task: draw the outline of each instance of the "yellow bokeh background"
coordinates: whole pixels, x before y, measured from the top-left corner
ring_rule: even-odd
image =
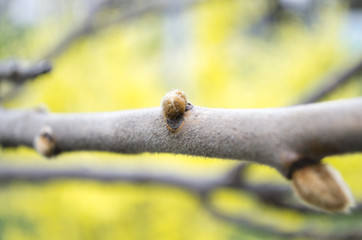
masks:
[[[269,8],[265,1],[221,1],[213,0],[198,4],[182,12],[180,17],[188,21],[188,43],[183,45],[184,61],[168,64],[172,69],[165,69],[165,55],[173,55],[162,46],[164,35],[164,17],[159,14],[147,14],[136,20],[116,25],[91,35],[79,38],[54,61],[52,72],[27,83],[19,96],[3,104],[8,108],[27,108],[45,104],[51,112],[88,112],[111,111],[159,106],[162,95],[173,89],[183,89],[193,105],[221,108],[264,108],[285,106],[296,103],[318,86],[325,77],[344,68],[353,62],[340,36],[340,26],[344,18],[345,9],[342,5],[323,8],[312,28],[308,28],[298,19],[277,25],[268,40],[244,32]],[[139,185],[128,183],[105,183],[90,181],[59,180],[54,182],[38,183],[17,182],[0,184],[0,239],[10,240],[27,239],[153,239],[161,240],[191,239],[279,239],[216,218],[204,209],[197,194],[185,190],[163,185]],[[177,170],[186,174],[204,175],[221,173],[236,164],[232,161],[160,154],[125,155],[109,153],[85,152],[65,153],[48,162],[30,149],[21,147],[14,149],[0,149],[0,160],[5,162],[59,166],[75,164],[112,164],[120,168],[134,169],[148,167],[162,171]],[[287,231],[309,228],[318,231],[327,232],[337,227],[343,230],[358,225],[361,219],[356,215],[332,217],[328,215],[305,215],[289,210],[282,210],[263,205],[253,195],[222,189],[214,194],[215,204],[229,214],[249,217],[252,222],[269,225]],[[21,45],[14,50],[17,56],[27,59],[35,59],[50,49],[62,35],[51,26],[58,23],[51,19],[42,25],[26,33]],[[357,199],[362,199],[360,184],[361,155],[331,157],[325,160],[341,172]],[[288,185],[287,181],[269,167],[252,165],[246,174],[249,180],[257,183],[272,182]],[[328,99],[348,98],[360,95],[361,87],[357,80],[352,82],[334,92]],[[67,29],[67,23],[60,23],[61,28]],[[178,78],[173,77],[166,72],[174,72]],[[13,54],[4,52],[2,57]]]

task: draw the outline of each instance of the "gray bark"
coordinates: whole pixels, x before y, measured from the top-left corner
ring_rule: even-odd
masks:
[[[175,133],[168,130],[161,108],[156,108],[103,113],[73,114],[51,114],[33,110],[0,110],[0,144],[6,146],[16,146],[20,145],[33,146],[33,141],[44,126],[50,126],[53,130],[58,152],[88,150],[108,151],[124,153],[159,152],[232,159],[239,160],[246,160],[271,166],[279,170],[283,175],[288,176],[294,162],[313,161],[319,162],[321,158],[330,155],[357,152],[362,151],[362,98],[344,100],[282,108],[268,109],[214,109],[195,107],[184,113],[184,123]]]

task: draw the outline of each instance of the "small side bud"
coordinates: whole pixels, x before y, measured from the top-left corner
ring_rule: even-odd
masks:
[[[180,90],[177,90],[170,92],[165,95],[162,100],[162,108],[165,118],[170,119],[174,119],[178,117],[184,113],[187,105],[186,95],[181,91]]]
[[[186,97],[185,93],[179,90],[174,90],[174,91],[167,93],[163,98],[161,104],[164,117],[167,119],[167,125],[170,130],[174,131],[178,129],[182,124],[183,122],[183,116],[185,112],[186,111],[190,109],[192,105],[188,103]]]
[[[36,137],[34,141],[34,147],[37,151],[40,154],[44,156],[49,158],[55,156],[57,152],[56,149],[56,141],[55,141],[52,128],[48,126],[46,126],[41,129],[40,133]]]
[[[328,165],[320,164],[316,164],[303,167],[295,170],[292,175],[292,181],[294,190],[301,199],[303,201],[310,206],[326,212],[348,212],[355,204],[350,190],[337,170]]]

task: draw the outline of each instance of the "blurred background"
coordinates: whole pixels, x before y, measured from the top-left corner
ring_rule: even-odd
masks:
[[[186,91],[189,101],[194,105],[217,108],[260,108],[279,107],[297,104],[323,86],[325,82],[338,76],[362,60],[362,1],[312,0],[132,0],[0,0],[0,58],[3,64],[14,64],[20,62],[26,66],[43,60],[51,62],[52,71],[20,84],[8,79],[0,82],[1,106],[7,108],[32,108],[44,104],[52,113],[113,111],[159,106],[163,95],[174,88]],[[330,215],[298,209],[273,206],[253,194],[237,189],[218,189],[213,194],[213,204],[223,213],[231,217],[241,217],[244,221],[233,221],[215,216],[206,209],[197,193],[165,184],[138,184],[123,182],[109,183],[68,179],[33,183],[24,181],[0,182],[0,240],[31,239],[155,239],[159,240],[188,239],[279,239],[283,236],[265,231],[265,226],[283,232],[296,232],[289,238],[308,239],[298,236],[298,231],[309,231],[322,234],[351,233],[362,229],[362,211],[357,210],[348,215]],[[110,164],[120,169],[143,169],[204,177],[220,174],[235,166],[235,161],[157,154],[126,155],[94,152],[64,153],[48,162],[29,147],[0,148],[0,162],[20,165],[63,167],[78,164],[99,166]],[[341,172],[358,202],[362,202],[361,174],[362,155],[355,154],[324,159]],[[289,183],[270,167],[250,165],[242,175],[252,184],[272,183],[289,189]],[[328,100],[360,96],[362,92],[362,76],[355,74],[321,100]],[[249,228],[245,221],[261,227]],[[297,206],[303,206],[292,198]]]

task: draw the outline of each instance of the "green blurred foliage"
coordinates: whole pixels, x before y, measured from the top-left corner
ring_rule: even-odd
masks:
[[[252,108],[285,106],[296,102],[317,86],[326,75],[349,64],[347,48],[341,40],[340,25],[344,18],[344,7],[332,6],[323,9],[315,23],[309,28],[298,18],[283,21],[274,26],[267,38],[261,38],[248,33],[250,26],[263,16],[270,6],[266,1],[226,1],[212,0],[197,5],[181,14],[190,21],[190,43],[184,50],[187,57],[183,64],[168,71],[177,71],[178,67],[188,70],[178,72],[185,81],[179,82],[168,78],[164,70],[163,26],[164,16],[150,14],[132,22],[114,26],[93,35],[80,38],[55,60],[53,72],[27,83],[21,95],[4,105],[10,108],[25,108],[45,104],[53,112],[87,112],[110,111],[158,106],[163,95],[172,88],[179,88],[185,91],[193,104],[202,106],[228,108]],[[203,208],[197,196],[187,191],[167,186],[137,185],[122,183],[108,183],[69,181],[35,184],[20,182],[0,185],[0,239],[8,240],[33,239],[168,239],[277,239],[259,232],[254,232],[214,218]],[[33,151],[26,148],[0,149],[0,159],[21,164],[38,163],[57,165],[78,163],[91,164],[116,163],[121,167],[153,166],[165,171],[169,168],[176,168],[196,174],[226,170],[235,164],[231,161],[159,154],[146,154],[131,156],[107,153],[67,153],[61,155],[51,162],[46,162]],[[297,230],[303,228],[328,231],[337,227],[343,230],[359,224],[359,216],[304,216],[290,210],[281,210],[262,205],[253,196],[229,190],[215,191],[215,205],[232,215],[250,216],[251,221],[271,225],[284,230]],[[11,35],[0,35],[0,43],[1,57],[12,55],[28,59],[36,58],[49,49],[62,35],[54,28],[55,20],[50,20],[40,26],[17,33],[17,42],[8,41]],[[340,170],[357,198],[361,198],[360,179],[361,155],[335,157],[325,160]],[[285,180],[274,170],[264,166],[254,166],[249,169],[248,178],[255,182],[275,182],[286,184]],[[361,93],[361,88],[355,80],[332,95],[330,99],[356,96]],[[60,23],[62,29],[66,29],[66,23]],[[5,32],[3,24],[0,31]]]

